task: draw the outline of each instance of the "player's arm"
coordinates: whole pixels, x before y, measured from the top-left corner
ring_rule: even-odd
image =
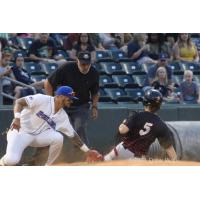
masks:
[[[28,106],[27,102],[26,102],[25,98],[19,98],[21,99],[17,99],[15,102],[14,109],[14,118],[10,128],[11,128],[11,130],[15,129],[19,131],[20,127],[20,120],[21,112],[24,108],[24,107]]]
[[[119,129],[119,133],[123,135],[124,134],[128,133],[129,131],[129,130],[128,126],[122,123],[121,125],[120,123]]]
[[[86,161],[89,162],[94,162],[101,161],[103,160],[103,156],[97,151],[95,150],[89,149],[85,143],[84,143],[76,132],[74,132],[74,136],[70,138],[71,142],[86,154]]]
[[[171,145],[167,148],[166,149],[167,154],[171,161],[172,160],[174,161],[177,160],[177,155],[173,146]]]
[[[126,119],[124,119],[124,121],[120,124],[119,129],[118,128],[120,134],[123,135],[124,135],[130,131],[128,130],[131,130],[134,126],[135,123],[132,122],[137,121],[136,119],[137,115],[137,112],[133,111],[135,112],[132,112],[130,116]]]
[[[85,143],[84,145],[84,143],[76,132],[74,132],[74,136],[69,138],[73,144],[79,148],[84,152],[86,152],[90,150],[87,146]]]
[[[53,96],[53,88],[48,79],[46,80],[45,80],[44,84],[44,88],[47,95]]]

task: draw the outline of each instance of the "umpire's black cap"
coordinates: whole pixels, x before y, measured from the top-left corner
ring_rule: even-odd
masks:
[[[78,59],[81,63],[86,64],[90,64],[91,62],[91,53],[87,51],[82,51],[84,52],[79,52],[78,55]]]

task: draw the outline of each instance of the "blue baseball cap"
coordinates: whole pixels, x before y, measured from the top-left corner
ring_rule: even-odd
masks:
[[[68,86],[61,86],[56,90],[55,94],[56,92],[56,95],[62,95],[70,98],[71,99],[79,100],[78,99],[76,96],[75,98],[75,94],[72,88]]]
[[[159,56],[159,60],[164,60],[165,62],[168,58],[168,56],[164,53],[160,53]]]

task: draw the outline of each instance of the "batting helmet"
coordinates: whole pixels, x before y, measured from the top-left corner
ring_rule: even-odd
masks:
[[[160,108],[160,107],[162,103],[163,99],[162,95],[158,90],[152,89],[148,89],[150,90],[146,90],[144,96],[143,101],[143,105],[146,106],[154,107],[156,111],[157,110]]]

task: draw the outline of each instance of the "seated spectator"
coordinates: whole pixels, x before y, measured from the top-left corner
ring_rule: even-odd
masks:
[[[34,61],[51,62],[55,62],[55,60],[57,64],[60,65],[65,62],[66,62],[62,56],[58,56],[57,53],[57,49],[54,40],[50,38],[48,33],[40,33],[39,35],[39,39],[35,40],[30,47],[29,52],[30,59]]]
[[[190,70],[186,70],[184,73],[184,80],[180,85],[181,95],[181,99],[183,102],[184,103],[190,104],[195,103],[200,103],[200,97],[199,84],[194,81],[193,80],[193,72]]]
[[[71,51],[74,45],[75,46],[77,43],[79,38],[79,34],[77,33],[69,33],[67,37],[65,37],[63,42],[64,48],[66,51]],[[68,52],[69,54],[71,53],[69,52]]]
[[[10,78],[15,80],[14,76],[12,72],[11,66],[9,66],[9,65],[11,58],[12,55],[8,53],[3,52],[5,53],[2,54],[2,58],[0,62],[0,79],[5,76],[6,76]],[[14,91],[14,85],[11,81],[4,79],[2,80],[0,80],[3,88],[3,92],[8,94],[12,96]],[[4,100],[7,101],[7,99]]]
[[[94,46],[96,51],[97,50],[105,50],[105,48],[103,46],[99,36],[97,33],[89,33],[89,36],[91,40],[91,42]]]
[[[96,55],[95,48],[91,42],[91,41],[90,37],[88,33],[81,33],[79,36],[78,42],[77,43],[73,48],[71,52],[70,57],[75,60],[77,59],[77,56],[79,52],[86,51],[91,53],[91,59],[93,63],[96,59]]]
[[[191,40],[191,38],[189,34],[187,33],[182,33],[178,35],[178,39],[174,46],[174,56],[176,60],[183,61],[195,62],[199,62],[199,57],[197,49],[195,45]]]
[[[99,35],[101,42],[102,43],[104,48],[107,50],[117,50],[118,48],[116,44],[117,40],[111,33],[99,33]]]
[[[149,57],[155,60],[159,60],[158,59],[160,53],[164,53],[170,57],[171,53],[169,48],[167,44],[164,43],[164,34],[158,33],[151,33],[148,35],[148,39],[147,44],[149,44],[149,50],[150,48]]]
[[[159,59],[157,64],[149,68],[146,79],[145,83],[146,81],[145,85],[151,85],[153,82],[156,76],[156,72],[159,67],[163,67],[166,68],[167,76],[167,77],[169,84],[172,84],[172,70],[170,66],[168,66],[168,56],[162,53],[159,55]]]
[[[177,102],[179,101],[178,97],[175,96],[175,93],[173,93],[174,88],[173,87],[169,82],[167,76],[167,72],[165,67],[159,67],[158,69],[157,67],[156,75],[151,85],[155,89],[159,90],[163,96],[164,100],[167,102]]]
[[[128,47],[129,41],[130,43],[133,39],[133,35],[130,33],[124,33],[124,44],[120,49],[126,53],[127,55],[128,51]]]
[[[178,34],[174,33],[166,33],[165,36],[165,43],[168,47],[170,52],[170,56],[169,54],[170,57],[170,60],[173,60],[173,50],[175,43],[177,40]]]
[[[149,63],[156,64],[157,62],[157,61],[150,58],[149,55],[149,46],[150,45],[146,44],[147,40],[147,35],[143,33],[139,34],[138,32],[138,34],[134,34],[134,39],[128,45],[128,57],[134,59],[134,61],[136,61],[140,64]]]
[[[30,85],[37,88],[39,90],[35,90],[39,93],[42,93],[41,88],[43,88],[43,83],[35,83],[34,82],[31,78],[30,74],[23,68],[24,64],[24,58],[21,56],[17,56],[15,59],[15,63],[13,67],[12,66],[12,70],[16,80],[25,84]],[[34,91],[32,89],[20,86],[16,86],[14,91],[15,95],[16,100],[17,99],[21,97],[34,94]],[[40,84],[40,87],[38,87],[39,85]]]

